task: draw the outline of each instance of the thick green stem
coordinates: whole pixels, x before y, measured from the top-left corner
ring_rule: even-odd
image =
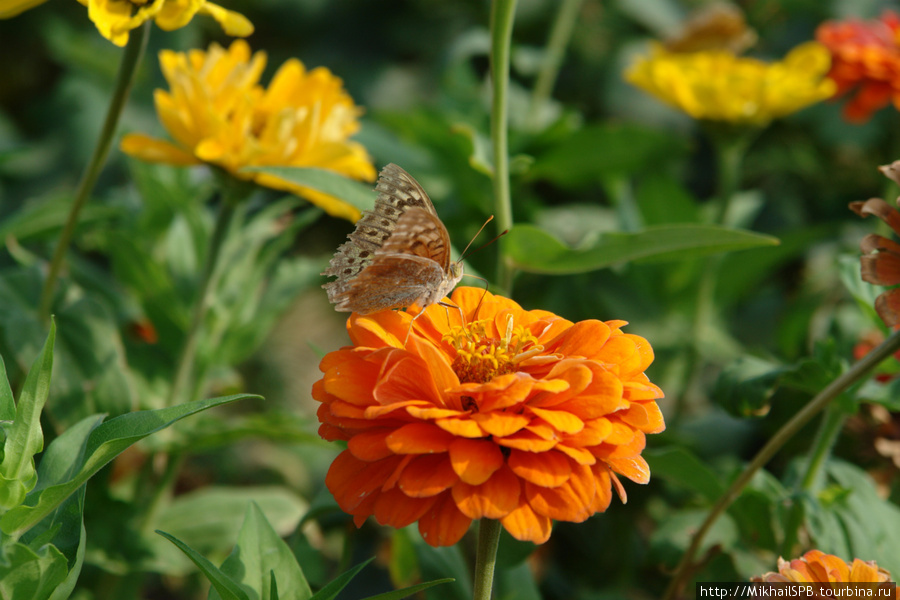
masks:
[[[526,122],[529,129],[536,129],[540,123],[541,112],[550,97],[558,75],[564,56],[578,17],[583,0],[564,0],[561,4],[551,31],[530,100]]]
[[[129,96],[137,68],[144,53],[149,35],[150,21],[132,31],[124,50],[118,71],[114,89],[100,135],[74,196],[67,219],[60,234],[54,254],[51,260],[42,291],[39,308],[40,318],[46,323],[49,319],[53,297],[59,276],[78,221],[79,215],[91,194],[108,155],[123,108]]]
[[[827,410],[817,432],[807,463],[805,473],[794,495],[794,503],[786,520],[785,531],[785,536],[782,547],[782,556],[793,556],[792,550],[798,541],[798,533],[802,523],[804,511],[800,499],[801,495],[811,493],[816,490],[824,464],[839,436],[847,417],[846,412],[836,405],[830,405]]]
[[[181,397],[189,386],[192,378],[200,336],[201,327],[211,300],[211,285],[216,269],[221,249],[235,212],[237,203],[236,198],[226,191],[223,196],[214,228],[210,241],[184,345],[177,366],[176,374],[170,394],[169,405],[175,405],[187,400]]]
[[[900,331],[896,331],[880,345],[856,363],[851,368],[828,385],[789,421],[780,428],[757,454],[740,475],[714,505],[706,519],[694,535],[690,545],[681,559],[663,600],[672,600],[680,598],[693,564],[694,558],[701,545],[706,534],[718,518],[740,494],[752,478],[784,445],[788,441],[819,412],[843,392],[866,376],[882,361],[900,349]]]
[[[493,179],[493,187],[496,218],[498,230],[502,231],[511,229],[513,222],[510,191],[508,149],[508,99],[510,52],[512,32],[517,0],[493,0],[490,22],[492,40],[491,45],[491,71],[493,92],[491,118],[491,132],[494,168]],[[497,273],[497,283],[506,294],[511,293],[513,267],[504,250],[504,240],[500,239]]]
[[[479,534],[476,558],[473,592],[473,600],[490,600],[491,598],[496,558],[501,530],[501,524],[498,520],[482,519],[479,522]]]

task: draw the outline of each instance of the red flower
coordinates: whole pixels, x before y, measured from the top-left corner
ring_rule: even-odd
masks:
[[[624,502],[625,492],[616,473],[642,484],[649,480],[649,467],[641,455],[648,434],[664,430],[663,418],[655,401],[663,394],[643,373],[654,357],[646,339],[621,332],[623,321],[573,323],[546,311],[526,311],[510,300],[472,288],[457,288],[451,299],[460,311],[433,305],[413,322],[409,313],[386,311],[366,316],[352,315],[347,324],[353,345],[327,354],[320,366],[325,376],[313,386],[313,397],[319,402],[320,435],[329,440],[347,440],[348,446],[332,464],[325,481],[343,511],[353,515],[358,527],[372,514],[379,523],[400,528],[417,521],[422,537],[433,546],[453,545],[463,536],[474,518],[498,519],[515,538],[540,543],[549,539],[552,519],[579,522],[609,507],[613,485]]]
[[[856,95],[844,106],[844,115],[851,122],[866,122],[873,112],[885,107],[890,101],[900,110],[900,16],[889,10],[884,12],[879,20],[864,21],[853,19],[842,21],[830,21],[820,25],[816,32],[816,39],[829,48],[832,54],[832,66],[829,75],[838,85],[837,96],[857,89]]]

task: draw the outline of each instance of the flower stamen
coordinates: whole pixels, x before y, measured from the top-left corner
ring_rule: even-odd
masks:
[[[503,337],[499,339],[489,334],[490,320],[480,320],[467,325],[453,327],[443,338],[455,348],[456,354],[452,366],[461,383],[485,383],[497,376],[515,372],[519,363],[526,358],[542,351],[543,347],[537,343],[537,338],[521,326],[516,326],[512,315],[508,315],[506,330]]]

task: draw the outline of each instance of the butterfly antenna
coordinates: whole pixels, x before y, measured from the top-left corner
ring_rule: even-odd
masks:
[[[492,214],[483,224],[467,245],[461,254],[457,262],[461,262],[465,257],[468,253],[469,249],[474,242],[486,226],[495,218]],[[506,233],[505,231],[486,244],[483,245],[476,249],[476,250],[480,249],[496,240],[499,237]]]

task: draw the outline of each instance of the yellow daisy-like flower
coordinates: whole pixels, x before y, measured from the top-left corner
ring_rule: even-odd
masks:
[[[139,134],[125,135],[121,147],[124,152],[147,161],[181,165],[209,164],[218,166],[238,178],[252,180],[261,185],[296,193],[335,216],[355,220],[361,215],[358,209],[336,198],[268,174],[241,171],[244,167],[259,166],[316,167],[334,171],[353,178],[370,181],[375,178],[375,170],[362,144],[348,140],[359,128],[357,117],[360,111],[343,87],[342,81],[324,67],[307,71],[300,61],[292,59],[281,65],[267,89],[258,82],[267,61],[264,52],[251,53],[249,45],[238,39],[227,50],[213,43],[207,51],[194,50],[186,54],[165,50],[160,53],[161,68],[170,86],[170,91],[155,90],[155,102],[159,118],[175,143]]]
[[[205,0],[77,0],[88,8],[88,15],[103,36],[119,46],[124,46],[129,38],[129,32],[151,19],[162,29],[169,31],[183,27],[198,13],[213,17],[222,27],[228,35],[243,37],[252,34],[254,29],[252,23],[242,15]],[[0,18],[9,18],[44,2],[46,0],[0,0]]]
[[[829,51],[817,42],[808,42],[793,49],[782,61],[770,63],[751,58],[739,57],[727,51],[707,51],[688,53],[672,52],[659,45],[654,46],[650,55],[642,57],[625,73],[626,80],[694,118],[740,124],[763,126],[773,119],[788,115],[833,95],[836,89],[833,81],[826,77],[830,66]]]

